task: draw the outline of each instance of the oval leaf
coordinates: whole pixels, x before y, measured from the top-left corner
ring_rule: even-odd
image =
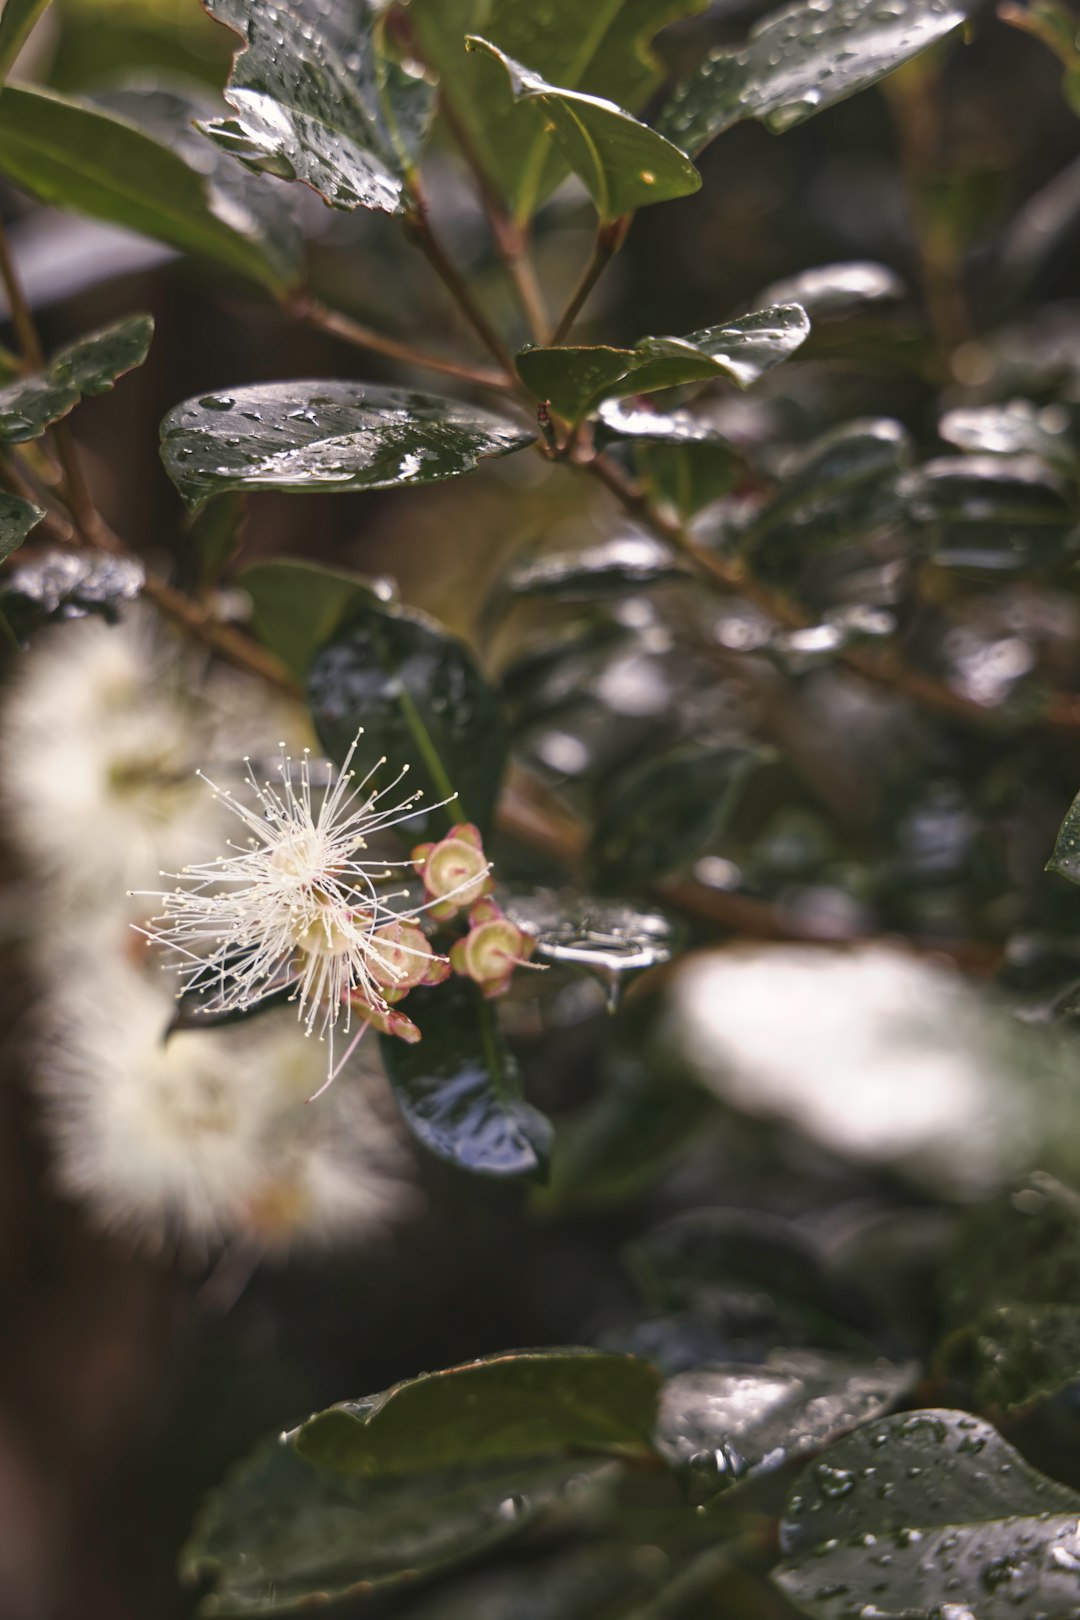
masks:
[[[554,1349],[501,1355],[400,1382],[376,1396],[336,1405],[306,1421],[292,1435],[299,1455],[323,1468],[371,1477],[391,1476],[503,1460],[548,1456],[570,1450],[615,1455],[650,1455],[660,1377],[648,1363],[627,1355],[584,1349]]]
[[[252,599],[252,625],[257,635],[281,660],[300,683],[305,682],[317,652],[331,638],[352,610],[386,604],[391,598],[388,584],[338,570],[284,559],[275,559],[246,568],[239,581]]]
[[[153,333],[153,319],[147,315],[136,315],[59,350],[45,370],[0,388],[0,442],[20,443],[40,436],[50,424],[64,417],[84,396],[106,393],[119,377],[144,362]]]
[[[18,548],[45,515],[44,510],[24,500],[0,492],[0,560],[7,558]]]
[[[172,409],[163,420],[161,451],[166,470],[189,506],[228,490],[267,488],[303,493],[352,491],[429,483],[474,470],[480,459],[507,454],[531,442],[536,435],[514,423],[472,405],[437,396],[346,381],[312,380],[250,386],[186,401]]]

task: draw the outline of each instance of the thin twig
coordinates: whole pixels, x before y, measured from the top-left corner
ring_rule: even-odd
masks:
[[[351,344],[405,364],[450,376],[477,386],[493,390],[508,391],[515,386],[513,380],[503,373],[480,368],[431,354],[412,345],[379,333],[337,310],[332,309],[306,294],[297,294],[285,301],[282,307],[294,318]]]
[[[414,181],[411,209],[406,220],[406,232],[423,253],[446,287],[461,313],[509,379],[513,380],[516,376],[513,358],[506,344],[488,320],[469,285],[442,245],[431,225],[427,200]]]
[[[564,341],[594,288],[613,257],[619,250],[625,240],[633,215],[628,213],[599,226],[588,263],[566,307],[548,339],[550,345],[558,345]]]
[[[6,232],[0,225],[0,275],[8,300],[11,317],[25,371],[40,371],[45,365],[45,356],[31,311],[11,254]]]

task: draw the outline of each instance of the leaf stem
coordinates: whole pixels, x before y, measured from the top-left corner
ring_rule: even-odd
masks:
[[[590,257],[579,281],[567,305],[547,341],[552,345],[559,345],[566,338],[594,288],[608,265],[625,241],[633,216],[629,212],[607,223],[601,223],[597,231]]]
[[[514,387],[513,381],[501,372],[483,369],[428,353],[410,344],[380,333],[345,314],[329,307],[304,292],[287,298],[283,303],[284,310],[296,319],[354,346],[380,354],[404,364],[451,376],[461,381],[492,390],[509,391]]]
[[[468,283],[447,253],[431,225],[428,205],[418,181],[414,178],[412,188],[412,206],[406,220],[406,232],[428,260],[444,284],[460,311],[479,339],[492,355],[512,387],[516,376],[513,358],[506,344],[488,320]]]

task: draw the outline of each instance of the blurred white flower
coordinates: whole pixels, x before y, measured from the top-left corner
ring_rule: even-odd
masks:
[[[318,1056],[292,1017],[276,1011],[245,1025],[164,1037],[176,1006],[128,962],[87,960],[54,989],[42,1012],[43,1034],[35,1065],[59,1188],[86,1204],[96,1222],[158,1251],[184,1250],[201,1257],[227,1243],[266,1253],[382,1232],[410,1206],[409,1158],[398,1133],[380,1117],[359,1074],[319,1110],[304,1103],[318,1079]]]
[[[162,911],[141,933],[172,954],[185,990],[206,996],[202,1005],[209,1014],[245,1009],[290,985],[307,1033],[329,1034],[328,1085],[335,1075],[333,1047],[336,1026],[350,1029],[354,1001],[377,1014],[387,1014],[394,989],[419,982],[435,959],[423,940],[411,945],[399,925],[429,909],[429,902],[396,912],[387,902],[407,896],[407,889],[388,896],[377,887],[400,863],[364,858],[370,838],[421,815],[418,792],[394,803],[393,796],[408,768],[379,790],[369,784],[386,759],[380,759],[359,780],[351,765],[362,731],[354,740],[340,769],[315,807],[306,748],[294,783],[292,760],[282,748],[277,785],[259,783],[247,761],[247,782],[255,802],[252,808],[206,779],[214,797],[242,822],[247,834],[244,845],[230,844],[231,854],[162,875],[176,879],[176,890],[145,896],[163,901]]]

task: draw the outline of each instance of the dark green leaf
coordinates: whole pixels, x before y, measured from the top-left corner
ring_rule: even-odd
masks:
[[[521,379],[537,398],[548,401],[558,416],[576,423],[608,397],[639,394],[688,383],[728,378],[744,389],[789,356],[803,343],[810,329],[806,314],[798,305],[788,305],[758,311],[723,326],[712,327],[681,338],[643,337],[631,350],[602,347],[525,348],[516,358]]]
[[[663,133],[693,155],[733,124],[751,116],[760,119],[778,134],[842,99],[868,87],[962,24],[965,11],[951,0],[834,0],[824,12],[814,0],[796,0],[795,4],[765,17],[755,28],[743,50],[716,49],[672,98],[657,122]]]
[[[597,442],[627,442],[634,446],[636,468],[657,496],[688,517],[731,489],[741,461],[740,454],[715,425],[690,411],[658,412],[612,399],[604,402],[598,412]]]
[[[33,26],[48,6],[51,0],[4,0],[2,13],[0,13],[0,85],[6,79]]]
[[[1058,571],[1072,562],[1080,551],[1080,530],[1062,481],[1032,457],[984,456],[942,458],[927,463],[901,485],[913,519],[920,525],[923,551],[939,566],[967,575],[992,577]]]
[[[0,441],[17,444],[40,436],[51,423],[63,417],[85,396],[107,392],[120,376],[144,362],[154,330],[152,317],[139,314],[81,340],[58,352],[44,370],[0,388]]]
[[[556,1349],[500,1355],[407,1380],[369,1398],[339,1404],[301,1424],[293,1437],[300,1456],[326,1469],[371,1477],[390,1476],[577,1451],[619,1456],[649,1456],[659,1390],[659,1376],[650,1365],[633,1357],[584,1349]]]
[[[505,68],[516,102],[536,103],[551,122],[558,145],[569,168],[582,180],[594,203],[601,223],[608,223],[643,206],[690,194],[700,188],[700,176],[685,154],[611,101],[549,84],[543,77],[478,36],[468,37],[468,49],[488,52]]]
[[[511,57],[528,63],[534,72],[555,86],[605,99],[636,114],[662,79],[663,69],[648,44],[665,23],[704,9],[705,0],[609,0],[600,8],[570,0],[554,0],[542,8],[511,0],[411,0],[409,15],[425,58],[442,76],[441,93],[466,131],[477,158],[519,222],[527,221],[567,172],[562,152],[553,146],[543,110],[534,104],[516,104],[509,83],[492,73],[487,63],[465,55],[464,35],[479,33]]]
[[[412,990],[406,1009],[421,1030],[422,1040],[410,1046],[397,1039],[381,1038],[383,1063],[394,1094],[411,1131],[434,1155],[470,1173],[501,1177],[546,1177],[552,1134],[549,1121],[523,1098],[516,1062],[500,1034],[492,1005],[470,981],[455,978],[431,991]]]
[[[270,488],[302,493],[351,491],[429,483],[473,470],[481,459],[518,450],[535,438],[534,433],[482,409],[442,397],[352,382],[317,380],[259,384],[189,400],[169,411],[162,424],[162,456],[168,473],[191,506],[229,489]]]
[[[205,258],[281,292],[294,279],[249,212],[238,214],[208,178],[165,143],[89,102],[49,91],[10,86],[0,97],[0,172],[47,203],[119,225]]]
[[[1053,852],[1046,865],[1046,870],[1054,872],[1074,883],[1080,883],[1080,794],[1078,794],[1064,819],[1058,832]]]
[[[635,592],[645,587],[687,578],[690,570],[667,545],[646,535],[635,535],[606,541],[577,552],[544,554],[513,566],[502,584],[506,593],[516,597],[551,597],[565,601],[581,601]]]
[[[357,601],[311,663],[308,692],[318,735],[331,756],[341,761],[361,725],[365,733],[365,754],[386,756],[392,775],[408,764],[411,784],[423,790],[429,801],[458,796],[438,818],[442,829],[463,817],[489,832],[506,760],[506,745],[498,702],[467,646],[426,616],[388,604]],[[409,822],[416,840],[434,830],[435,811]]]
[[[252,167],[286,179],[302,179],[334,207],[403,213],[405,180],[415,165],[433,108],[434,91],[423,79],[403,70],[385,53],[379,6],[369,0],[334,0],[331,5],[264,6],[249,0],[203,0],[209,13],[247,41],[235,58],[225,97],[238,116],[202,126],[221,147]]]
[[[252,625],[259,638],[276,654],[300,683],[305,682],[316,654],[333,636],[353,608],[387,604],[390,589],[383,583],[323,566],[282,559],[276,559],[244,569],[239,580],[252,598]]]
[[[608,783],[593,835],[590,857],[601,876],[624,887],[674,873],[703,852],[704,848],[719,839],[735,813],[752,775],[775,762],[775,752],[758,744],[730,743],[706,747],[684,745],[633,764]]]
[[[0,560],[4,560],[16,550],[45,515],[44,511],[35,505],[5,493],[0,493]]]
[[[1070,1305],[1015,1303],[1003,1304],[981,1314],[970,1326],[950,1338],[943,1347],[940,1370],[950,1379],[959,1380],[971,1391],[974,1404],[982,1411],[1009,1411],[1036,1399],[1049,1397],[1080,1376],[1080,1307]]]
[[[282,1438],[257,1449],[208,1500],[183,1557],[183,1574],[188,1580],[209,1579],[213,1588],[204,1613],[266,1613],[343,1596],[353,1590],[415,1582],[418,1575],[440,1572],[508,1539],[553,1504],[611,1465],[579,1459],[509,1460],[477,1465],[465,1456],[455,1468],[434,1462],[403,1478],[365,1478],[326,1470],[299,1459],[291,1442]]]
[[[663,1388],[657,1434],[658,1449],[674,1464],[691,1472],[697,1494],[723,1489],[750,1473],[774,1469],[831,1443],[860,1424],[880,1416],[897,1401],[911,1381],[913,1370],[884,1360],[868,1362],[821,1351],[784,1351],[773,1354],[763,1365],[714,1365],[682,1373],[669,1380]]]
[[[924,1411],[885,1419],[856,1430],[803,1471],[790,1499],[780,1535],[788,1560],[772,1578],[800,1611],[816,1620],[843,1620],[864,1613],[886,1620],[957,1620],[964,1614],[988,1620],[1070,1620],[1080,1604],[1080,1552],[1076,1540],[1080,1495],[1039,1475],[986,1423],[959,1411]]]

